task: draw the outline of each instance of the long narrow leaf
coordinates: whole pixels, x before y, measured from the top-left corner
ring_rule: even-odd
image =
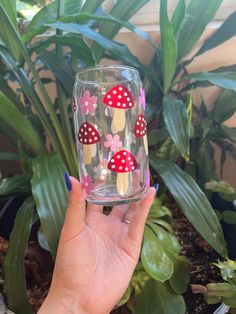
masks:
[[[81,10],[83,12],[90,13],[94,13],[101,5],[104,1],[105,0],[95,0],[91,1],[85,1],[83,6]]]
[[[30,179],[31,179],[31,175],[29,174],[19,174],[12,177],[2,179],[0,182],[0,196],[12,195],[19,194],[30,194],[31,190]]]
[[[48,24],[48,26],[65,31],[83,35],[86,37],[95,41],[105,49],[110,52],[111,55],[117,57],[115,58],[120,58],[120,56],[123,56],[123,60],[124,60],[128,63],[136,67],[143,67],[143,66],[139,60],[133,55],[131,53],[127,47],[127,46],[114,42],[99,34],[86,25],[82,25],[71,23],[69,24],[61,22],[55,22],[57,23]],[[98,61],[98,55],[94,54],[97,61]]]
[[[222,88],[230,90],[236,91],[236,73],[234,72],[197,72],[199,73],[194,73],[187,75],[183,77],[183,80],[193,80],[199,82],[208,82],[212,85],[215,85]]]
[[[7,298],[8,303],[11,310],[18,314],[32,314],[32,310],[31,306],[28,302],[27,298],[26,289],[25,273],[24,266],[24,258],[26,250],[31,228],[33,218],[34,204],[33,199],[30,197],[25,200],[25,201],[19,210],[17,214],[12,232],[10,236],[9,245],[6,257],[5,256],[4,266],[5,282],[4,287],[6,292]]]
[[[172,95],[168,95],[163,98],[163,114],[166,127],[173,141],[178,149],[185,159],[189,160],[189,154],[190,130],[188,118],[188,114],[186,106],[181,100],[175,99]]]
[[[167,11],[167,0],[161,0],[160,7],[160,19],[161,41],[161,60],[162,72],[164,88],[164,93],[167,93],[169,89],[170,85],[176,69],[177,47],[175,38],[172,26],[170,22],[169,21]]]
[[[206,0],[191,0],[187,8],[185,16],[182,22],[179,30],[177,34],[178,57],[178,61],[182,59],[185,55],[189,53],[200,38],[209,22],[213,19],[223,0],[208,0],[206,3]]]
[[[127,21],[142,7],[149,1],[147,0],[120,0],[115,3],[115,4],[110,11],[109,14],[116,18],[120,20]],[[100,27],[99,32],[99,34],[109,39],[113,39],[114,37],[118,32],[121,28],[122,26],[117,24],[109,25],[111,26],[107,27],[107,23],[105,23]],[[95,42],[92,47],[97,60],[99,62],[106,48],[100,45],[99,46],[99,42]]]
[[[57,153],[43,157],[38,157],[33,160],[33,167],[32,190],[41,224],[42,230],[45,236],[51,252],[55,259],[60,234],[64,219],[67,203],[67,192],[64,179],[64,174],[66,169]]]
[[[173,196],[186,216],[196,229],[203,237],[217,252],[223,256],[227,255],[226,245],[224,239],[223,233],[219,223],[218,219],[207,198],[193,179],[185,172],[178,167],[178,166],[171,162],[160,159],[153,154],[152,153],[150,161],[152,166],[160,175]]]
[[[24,141],[35,153],[36,154],[41,154],[45,153],[45,149],[43,144],[39,135],[30,122],[18,109],[4,94],[0,92],[0,117],[6,121],[19,135]]]
[[[229,90],[224,90],[221,94],[220,96],[215,103],[212,111],[212,115],[215,120],[216,121],[221,123],[225,121],[231,117],[234,113],[236,110],[236,92]]]
[[[186,7],[185,0],[179,0],[177,4],[171,20],[171,22],[174,34],[176,34],[177,33],[184,18],[186,10]]]
[[[197,53],[196,56],[203,54],[205,52],[218,46],[225,42],[231,38],[236,35],[236,12],[233,12],[226,20],[216,32],[210,37],[209,37]]]

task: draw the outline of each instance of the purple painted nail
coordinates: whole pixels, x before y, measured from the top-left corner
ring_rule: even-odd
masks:
[[[71,191],[72,190],[72,186],[70,178],[68,173],[66,172],[65,171],[64,178],[65,176],[65,181],[68,191]]]
[[[154,184],[153,188],[154,187],[156,191],[157,192],[159,188],[159,184],[158,183]]]

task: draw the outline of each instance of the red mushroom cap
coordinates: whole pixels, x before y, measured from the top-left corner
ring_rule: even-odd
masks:
[[[78,133],[78,138],[81,143],[87,145],[94,144],[100,141],[101,138],[100,135],[93,125],[89,123],[85,122],[81,125],[81,126]]]
[[[124,109],[132,108],[134,105],[134,100],[132,95],[129,90],[125,87],[121,85],[117,85],[109,90],[106,94],[103,99],[104,104],[113,108]]]
[[[135,128],[134,132],[136,137],[143,137],[147,132],[147,123],[143,114],[139,114],[135,124]]]
[[[109,160],[108,167],[109,170],[121,173],[125,173],[133,171],[137,168],[137,162],[135,158],[131,153],[126,150],[122,150],[118,152]]]

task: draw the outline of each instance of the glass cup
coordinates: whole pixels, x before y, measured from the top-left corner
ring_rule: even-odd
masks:
[[[147,133],[147,125],[144,114],[146,104],[144,92],[138,71],[130,67],[119,65],[109,66],[88,68],[79,72],[76,76],[74,88],[74,100],[73,111],[80,180],[85,191],[86,199],[90,203],[106,205],[111,205],[125,203],[140,200],[145,194],[146,188],[149,184],[149,171]]]

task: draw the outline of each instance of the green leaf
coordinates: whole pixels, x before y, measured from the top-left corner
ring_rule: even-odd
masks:
[[[148,144],[152,146],[153,145],[155,145],[167,139],[168,135],[166,128],[163,128],[159,129],[152,129],[148,134]]]
[[[17,18],[16,1],[17,0],[0,0],[0,2],[3,6],[7,13],[12,23],[17,30],[18,27]]]
[[[64,58],[57,55],[50,51],[45,51],[41,56],[40,54],[40,58],[44,64],[48,67],[59,81],[60,81],[62,85],[69,95],[72,95],[73,92],[74,78],[75,75],[73,70],[69,65],[65,63]]]
[[[1,0],[0,3],[0,18],[1,22],[0,33],[0,41],[2,41],[11,53],[13,56],[15,60],[20,60],[21,53],[18,45],[17,42],[15,42],[11,36],[11,31],[8,26],[4,21],[3,16],[8,16],[9,22],[11,26],[15,31],[17,27],[17,25],[16,16],[14,10],[11,5],[11,1],[7,0]]]
[[[57,1],[54,1],[45,6],[35,15],[30,23],[27,28],[27,32],[31,32],[34,28],[38,27],[55,20],[57,19],[57,15],[58,3]],[[64,16],[78,14],[81,10],[82,2],[81,0],[65,0],[64,3]]]
[[[171,137],[177,148],[186,160],[190,159],[189,158],[189,149],[190,135],[188,115],[187,109],[185,104],[181,100],[175,99],[173,96],[169,95],[163,98],[163,114],[166,127]]]
[[[167,187],[178,204],[188,219],[202,236],[217,252],[223,256],[227,256],[226,246],[222,230],[217,217],[206,196],[191,177],[172,162],[163,160],[151,153],[150,162],[152,166],[162,178]]]
[[[93,30],[87,25],[83,25],[71,23],[69,24],[61,22],[54,22],[56,23],[46,24],[49,26],[53,28],[62,30],[67,32],[71,32],[77,34],[81,34],[90,39],[91,39],[95,41],[105,49],[110,52],[110,54],[116,58],[120,59],[121,55],[123,59],[123,60],[127,62],[127,63],[136,67],[144,67],[140,62],[137,57],[133,56],[131,52],[129,50],[125,45],[114,42],[105,37],[101,36],[100,34]],[[94,51],[95,59],[96,57],[96,62],[98,62],[98,57],[96,53]]]
[[[223,125],[221,125],[221,128],[228,139],[234,142],[236,142],[236,128],[233,128],[227,127]]]
[[[231,38],[236,35],[236,12],[233,12],[224,22],[221,26],[222,27],[218,28],[214,34],[208,38],[200,49],[195,56],[201,55],[202,54],[207,51],[212,49],[222,44]]]
[[[199,73],[194,73],[184,76],[182,80],[192,80],[202,82],[208,82],[212,85],[215,85],[221,88],[236,91],[236,73],[234,72],[219,72],[221,73],[213,72],[197,72]]]
[[[170,279],[169,280],[170,285],[175,292],[179,294],[183,294],[186,290],[189,282],[190,277],[189,272],[189,267],[187,258],[184,256],[176,256],[178,257],[174,257],[174,273]]]
[[[176,69],[177,49],[176,41],[172,27],[171,23],[169,22],[167,10],[167,0],[161,0],[160,5],[160,21],[161,43],[161,59],[162,71],[164,90],[165,95],[168,91],[174,75]]]
[[[147,0],[118,0],[112,8],[109,13],[113,17],[123,21],[127,21],[143,6],[149,1]],[[105,22],[100,26],[99,30],[99,34],[104,37],[108,39],[113,39],[117,33],[118,33],[122,26],[118,24],[113,24],[109,25]],[[101,46],[99,42],[94,42],[92,46],[92,48],[96,57],[98,64],[101,59],[103,55],[106,48],[107,47]]]
[[[221,298],[222,302],[227,305],[233,308],[235,308],[236,306],[236,293],[231,297],[229,298],[225,297]]]
[[[6,292],[8,304],[10,309],[18,314],[32,314],[31,306],[28,302],[27,298],[26,289],[25,273],[24,264],[24,258],[26,250],[32,224],[34,207],[34,203],[32,197],[28,197],[24,202],[20,209],[19,209],[15,220],[13,229],[10,236],[8,248],[4,263],[4,269],[5,281],[4,288]]]
[[[163,228],[160,226],[152,222],[147,222],[148,226],[153,230],[157,237],[161,242],[164,249],[165,249],[171,253],[171,255],[179,255],[181,251],[181,247],[177,239]]]
[[[14,194],[29,194],[31,191],[31,187],[30,183],[31,175],[29,174],[19,174],[12,177],[2,179],[0,182],[0,196],[2,196]]]
[[[62,36],[56,35],[50,37],[44,41],[42,41],[31,48],[31,51],[37,51],[37,53],[41,54],[53,43],[57,44],[71,48],[77,58],[83,62],[86,66],[95,66],[95,60],[93,52],[82,36],[78,35],[67,34]],[[65,60],[63,63],[65,64]],[[67,75],[69,74],[71,73],[67,73]]]
[[[43,233],[45,235],[48,245],[53,256],[55,258],[61,230],[64,220],[67,204],[67,190],[65,185],[64,176],[66,169],[58,154],[45,156],[33,158],[33,167],[32,190],[36,205],[37,210],[40,220]]]
[[[219,181],[211,180],[211,181],[206,183],[205,185],[206,189],[219,193],[221,198],[222,198],[227,201],[231,201],[235,200],[236,196],[236,191],[228,182],[224,181]]]
[[[203,33],[206,27],[213,18],[217,11],[223,0],[208,0],[207,2],[204,0],[191,0],[186,10],[186,13],[179,30],[177,34],[178,57],[178,61],[182,59],[185,55],[189,53],[197,42]]]
[[[168,217],[171,219],[172,215],[170,210],[165,206],[162,206],[161,202],[159,198],[155,197],[155,198],[149,212],[148,219],[158,218],[162,218],[167,216]]]
[[[93,13],[99,8],[104,1],[105,0],[95,0],[91,1],[85,1],[81,10],[82,12]]]
[[[43,144],[39,135],[30,122],[18,109],[4,94],[0,92],[0,117],[6,121],[19,135],[22,139],[35,153],[36,154],[43,154],[45,151]]]
[[[225,223],[230,224],[236,224],[236,212],[231,210],[226,210],[222,212],[222,218]]]
[[[186,10],[186,7],[185,0],[179,0],[177,4],[171,20],[172,27],[174,34],[175,35],[176,35],[184,18]]]
[[[135,305],[133,313],[136,314],[177,314],[183,314],[186,312],[186,308],[185,303],[183,297],[176,294],[170,287],[168,283],[161,283],[157,281],[150,280],[146,285],[142,293],[135,297]]]
[[[155,235],[152,230],[147,227],[145,227],[143,242],[141,253],[141,260],[144,268],[150,277],[156,280],[163,282],[169,279],[172,275],[174,270],[173,263],[164,250],[161,242]]]
[[[216,121],[221,123],[225,121],[231,117],[234,113],[236,110],[236,94],[234,91],[228,90],[224,90],[214,104],[213,110],[212,111],[212,115],[215,120]]]
[[[0,160],[19,160],[19,155],[13,152],[0,152]]]

